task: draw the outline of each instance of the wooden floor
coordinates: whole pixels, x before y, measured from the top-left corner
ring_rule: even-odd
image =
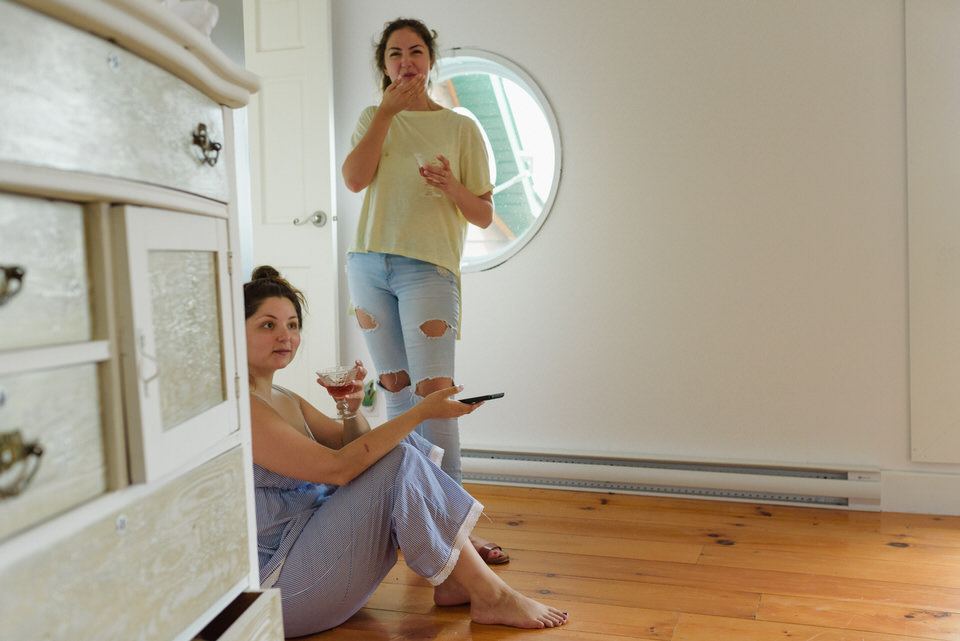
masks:
[[[468,484],[467,489],[487,507],[476,532],[502,545],[513,561],[496,570],[512,587],[569,612],[569,624],[552,630],[525,631],[471,624],[467,607],[439,608],[432,605],[432,589],[401,563],[391,572],[365,608],[340,628],[308,638],[317,641],[433,639],[468,639],[489,641],[505,639],[599,640],[646,639],[681,641],[906,641],[918,639],[960,640],[960,518],[849,511]]]

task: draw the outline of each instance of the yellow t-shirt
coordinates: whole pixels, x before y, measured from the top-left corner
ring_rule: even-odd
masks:
[[[448,159],[454,176],[472,193],[479,196],[492,190],[486,147],[481,133],[473,119],[448,109],[435,111],[404,111],[395,115],[383,145],[377,170],[372,182],[366,189],[352,252],[375,252],[401,255],[441,266],[459,276],[461,259],[468,223],[452,200],[445,194],[438,198],[424,195],[427,186],[420,175],[415,153],[420,152],[431,156],[442,155]],[[356,146],[371,123],[376,107],[371,105],[362,112],[351,140],[351,147]]]

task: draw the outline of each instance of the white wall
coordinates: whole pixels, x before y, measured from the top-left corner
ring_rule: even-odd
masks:
[[[890,475],[885,510],[955,511],[945,500],[918,501],[927,483],[960,480],[960,466],[911,463],[909,413],[904,8],[902,0],[603,0],[556,2],[552,0],[352,0],[333,3],[337,163],[342,163],[358,112],[377,100],[371,45],[385,22],[400,15],[420,17],[439,32],[442,46],[472,46],[494,51],[521,64],[539,83],[557,113],[564,150],[563,177],[554,210],[536,238],[516,257],[492,271],[465,275],[463,336],[458,353],[458,380],[472,393],[504,390],[508,395],[460,422],[464,447],[658,457],[878,466]],[[349,247],[361,198],[339,190],[340,247]],[[354,321],[343,322],[343,355],[367,355]]]

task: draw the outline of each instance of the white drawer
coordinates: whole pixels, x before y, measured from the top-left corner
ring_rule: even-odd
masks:
[[[261,592],[242,593],[196,637],[195,641],[284,641],[282,614],[279,590],[272,589]]]
[[[91,326],[84,238],[83,213],[80,205],[0,193],[0,266],[10,273],[9,295],[0,305],[0,351],[91,340]],[[11,270],[19,269],[23,279],[15,285]]]
[[[15,464],[7,471],[0,474],[0,487],[9,488],[39,461],[39,466],[31,481],[19,494],[0,499],[0,540],[14,533],[67,510],[103,493],[106,485],[96,365],[91,364],[50,371],[0,377],[0,434],[19,433],[23,443],[35,443],[42,448],[42,455]]]
[[[141,641],[167,641],[174,638],[249,576],[249,544],[243,480],[243,457],[238,447],[143,495],[144,486],[134,486],[103,498],[112,504],[123,500],[123,493],[133,494],[138,500],[108,512],[79,531],[27,555],[20,553],[0,554],[0,585],[0,639],[135,639]],[[10,540],[9,545],[18,544],[19,538]]]
[[[0,81],[5,97],[0,103],[0,160],[65,170],[92,173],[167,186],[226,202],[229,191],[225,159],[212,164],[215,154],[211,148],[206,155],[193,140],[200,124],[204,124],[208,143],[224,142],[223,114],[220,105],[166,71],[105,40],[18,5],[0,0]],[[24,73],[25,63],[35,73]]]

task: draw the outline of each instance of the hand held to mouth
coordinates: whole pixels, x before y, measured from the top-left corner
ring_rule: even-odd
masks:
[[[422,73],[415,76],[402,76],[397,81],[390,84],[383,93],[380,109],[392,116],[402,111],[418,105],[426,96],[426,76]]]

